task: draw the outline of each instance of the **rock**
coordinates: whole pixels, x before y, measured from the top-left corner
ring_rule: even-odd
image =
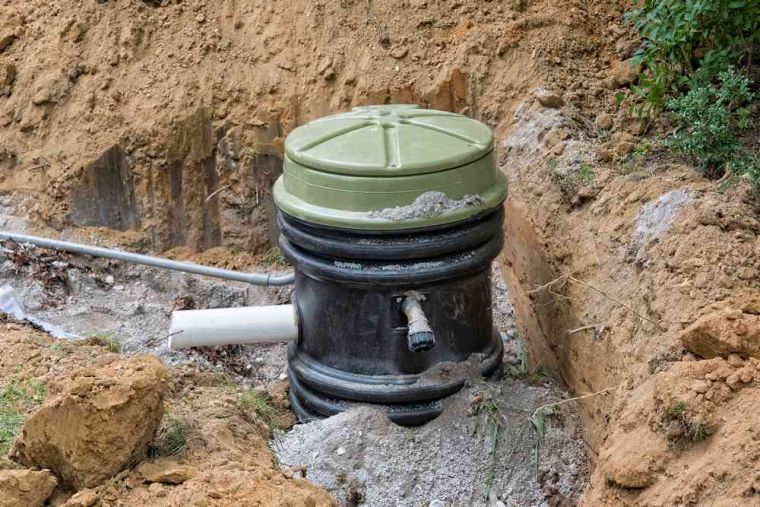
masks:
[[[644,488],[654,483],[656,475],[668,453],[668,441],[644,426],[640,426],[628,434],[619,428],[608,440],[600,455],[599,462],[602,468],[602,472],[609,482],[625,488]]]
[[[737,372],[730,375],[726,378],[726,383],[729,387],[733,389],[734,388],[740,383],[741,379],[741,375]]]
[[[709,388],[710,387],[708,383],[704,381],[697,381],[692,384],[691,388],[694,392],[703,394],[707,392]]]
[[[16,470],[0,470],[0,507],[42,507],[58,485],[58,481],[49,471]]]
[[[614,149],[614,153],[619,157],[623,157],[628,154],[632,152],[635,148],[635,143],[630,143],[622,142],[615,145]]]
[[[704,358],[709,359],[721,356],[725,357],[735,353],[741,362],[739,356],[760,358],[760,316],[742,312],[737,319],[735,314],[722,311],[715,311],[700,318],[685,330],[680,337],[684,347],[695,354]]]
[[[342,447],[342,446],[337,449],[336,454],[338,454],[340,456],[344,455],[346,452],[346,451],[345,447]]]
[[[617,63],[613,68],[608,79],[611,88],[619,88],[633,84],[637,81],[640,71],[640,67],[632,65],[631,60],[625,60]]]
[[[317,71],[319,75],[324,75],[332,66],[332,58],[328,57],[325,57],[320,63],[317,68]]]
[[[683,432],[683,428],[681,423],[676,420],[671,421],[666,429],[666,433],[669,439],[673,440],[677,439],[682,436]]]
[[[396,59],[401,59],[405,57],[408,53],[408,48],[404,46],[400,46],[391,51],[391,56]]]
[[[0,54],[4,51],[9,48],[15,39],[16,38],[15,33],[11,32],[0,33]]]
[[[636,118],[631,124],[631,131],[634,135],[639,136],[644,135],[648,129],[651,121],[647,118]]]
[[[635,139],[633,135],[629,133],[625,132],[618,132],[611,135],[611,141],[615,144],[630,143],[634,143]]]
[[[17,67],[11,62],[0,62],[0,97],[10,96],[17,76]]]
[[[740,308],[744,314],[756,315],[760,315],[760,294],[754,293],[743,299],[740,303]]]
[[[99,496],[94,490],[87,489],[77,493],[68,500],[69,501],[62,506],[64,507],[94,507],[99,500]]]
[[[636,39],[630,39],[623,37],[616,42],[615,49],[621,59],[628,59],[632,57],[639,46],[641,42]]]
[[[174,461],[166,460],[159,460],[155,462],[146,462],[141,464],[137,469],[137,473],[144,478],[147,482],[178,485],[192,478],[196,475],[196,468],[182,465]]]
[[[23,16],[13,9],[9,7],[0,6],[0,54],[9,49],[16,39],[23,34],[23,28],[24,20]]]
[[[36,106],[40,106],[51,102],[52,98],[51,94],[49,89],[43,88],[36,93],[32,99],[32,103]]]
[[[740,356],[736,354],[730,354],[727,360],[728,364],[732,367],[734,368],[738,368],[743,367],[744,363]]]
[[[445,503],[443,501],[436,499],[432,501],[431,501],[429,505],[429,507],[446,507]]]
[[[619,157],[623,157],[629,153],[632,152],[635,147],[635,138],[630,133],[624,132],[619,132],[611,135],[612,149],[613,153]]]
[[[613,119],[611,115],[606,113],[602,113],[596,117],[595,122],[596,127],[602,130],[610,130],[613,126]]]
[[[98,369],[90,368],[75,370],[70,381],[60,383],[52,389],[56,394],[50,397],[36,413],[30,417],[23,427],[21,436],[15,443],[9,456],[25,466],[50,469],[59,479],[63,487],[78,489],[94,487],[118,473],[130,464],[134,456],[144,452],[160,425],[163,413],[163,402],[166,389],[167,370],[155,356],[139,355]]]
[[[610,162],[615,158],[615,153],[612,149],[608,148],[600,148],[597,152],[597,158],[602,162]]]
[[[106,275],[105,281],[108,285],[112,286],[115,284],[115,280],[113,276],[109,275],[107,277]]]
[[[749,267],[743,267],[738,269],[737,275],[739,279],[744,280],[751,280],[756,277],[756,272],[755,268]]]
[[[559,95],[554,92],[547,90],[543,88],[536,89],[535,95],[538,100],[544,107],[551,108],[560,108],[564,105],[564,101]]]

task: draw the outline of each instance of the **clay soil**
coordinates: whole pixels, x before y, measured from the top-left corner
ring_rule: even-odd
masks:
[[[141,463],[136,461],[130,468],[97,486],[80,490],[72,500],[73,492],[59,487],[50,499],[51,505],[83,506],[152,505],[169,507],[178,505],[237,506],[242,504],[253,506],[331,506],[335,503],[325,492],[305,481],[283,473],[269,448],[270,427],[255,410],[241,406],[240,399],[247,392],[220,375],[198,373],[195,368],[171,368],[168,395],[165,401],[164,426],[169,421],[181,421],[188,426],[187,443],[171,460],[185,468],[198,471],[179,485],[151,484],[135,471]],[[101,368],[126,357],[110,352],[107,345],[96,339],[71,342],[56,340],[22,323],[7,321],[1,324],[0,343],[4,352],[0,364],[0,385],[4,389],[12,383],[35,393],[36,398],[30,408],[64,389],[64,384],[71,382],[71,374],[90,368]],[[273,389],[271,393],[275,406],[281,407],[268,415],[267,422],[286,426],[293,423],[293,415],[283,409],[282,391]],[[69,431],[72,438],[77,438],[77,423],[72,420],[72,425],[60,427],[59,432]],[[15,468],[19,466],[3,458],[0,464],[2,468]],[[107,452],[109,449],[93,449],[93,452]],[[110,424],[107,418],[101,424]]]

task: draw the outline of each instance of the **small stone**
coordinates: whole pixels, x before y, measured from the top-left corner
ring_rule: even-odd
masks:
[[[505,503],[499,500],[494,505],[494,507],[507,507]]]
[[[640,136],[645,134],[649,126],[650,121],[646,118],[640,118],[634,120],[631,124],[631,131],[635,136]]]
[[[0,33],[0,53],[1,53],[11,46],[14,41],[16,37],[15,33],[11,32],[7,32],[5,33]]]
[[[195,19],[197,23],[201,24],[205,22],[206,20],[205,14],[202,12],[198,14]]]
[[[340,456],[344,455],[346,452],[346,451],[345,447],[342,447],[342,446],[337,449],[336,453]]]
[[[626,86],[633,84],[637,81],[640,69],[640,66],[633,65],[629,59],[618,63],[612,70],[609,80],[610,88],[617,88]]]
[[[400,46],[391,51],[391,56],[396,59],[401,59],[405,57],[408,53],[408,48],[404,46]]]
[[[8,62],[4,63],[0,62],[0,97],[9,96],[12,92],[16,80],[17,70],[15,64]]]
[[[611,140],[613,144],[634,143],[635,139],[633,135],[629,133],[625,132],[618,132],[611,135]]]
[[[753,371],[749,368],[744,368],[740,373],[740,379],[742,383],[749,383],[753,381],[754,379],[754,375]]]
[[[739,279],[744,280],[750,280],[754,278],[755,278],[756,273],[755,268],[749,267],[743,267],[738,270],[738,275]]]
[[[155,483],[179,485],[183,483],[195,476],[196,472],[195,468],[189,466],[185,466],[173,461],[167,460],[159,460],[155,462],[143,462],[137,469],[137,473],[141,476],[148,482]]]
[[[635,144],[633,143],[622,142],[615,146],[615,152],[617,156],[622,157],[632,152],[635,148]]]
[[[602,148],[597,151],[597,157],[599,161],[604,162],[611,162],[615,156],[615,152],[610,149]]]
[[[42,89],[37,92],[32,101],[35,106],[43,105],[51,102],[52,98],[49,89]]]
[[[332,59],[329,57],[325,57],[320,63],[317,68],[317,71],[319,75],[324,75],[332,66]]]
[[[86,489],[79,492],[69,499],[65,506],[68,507],[93,507],[99,499],[98,494],[94,491],[90,489]]]
[[[105,281],[108,285],[112,286],[115,284],[115,280],[113,276],[109,275],[107,277],[106,275]]]
[[[679,422],[674,420],[670,422],[666,430],[667,437],[671,439],[675,439],[683,435],[683,430],[682,426]]]
[[[613,117],[609,114],[604,113],[597,116],[595,122],[596,127],[602,130],[610,130],[613,126]]]
[[[709,388],[709,384],[707,382],[703,381],[697,381],[692,384],[691,388],[694,392],[702,394],[707,392]]]
[[[558,142],[552,149],[552,153],[557,156],[561,156],[564,152],[566,147],[566,144],[562,142]]]
[[[544,107],[551,108],[560,108],[564,105],[564,101],[559,95],[554,92],[547,90],[543,88],[536,89],[535,95],[538,100]]]
[[[729,387],[734,388],[738,385],[741,379],[740,374],[738,373],[734,373],[730,375],[729,375],[727,379],[726,378],[726,383]]]
[[[739,355],[735,354],[730,354],[728,358],[728,362],[731,367],[738,368],[744,366],[744,362]]]
[[[429,507],[446,507],[445,503],[442,501],[437,499],[430,502]]]

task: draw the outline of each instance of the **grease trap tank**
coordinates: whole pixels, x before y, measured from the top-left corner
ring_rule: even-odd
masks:
[[[502,365],[502,342],[492,323],[491,264],[502,248],[503,202],[507,194],[506,180],[496,166],[492,131],[468,116],[396,105],[355,108],[352,112],[323,118],[294,130],[285,141],[284,172],[273,188],[282,231],[280,249],[296,270],[294,299],[300,336],[288,349],[291,405],[302,421],[343,412],[353,402],[378,404],[394,422],[404,425],[422,424],[441,414],[443,398],[460,390],[473,367],[488,376]]]

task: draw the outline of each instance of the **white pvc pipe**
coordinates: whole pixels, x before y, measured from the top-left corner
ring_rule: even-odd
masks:
[[[221,345],[294,341],[298,340],[298,325],[293,305],[275,305],[269,306],[200,310],[176,311],[172,313],[171,328],[169,342],[170,349]]]

